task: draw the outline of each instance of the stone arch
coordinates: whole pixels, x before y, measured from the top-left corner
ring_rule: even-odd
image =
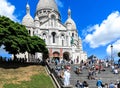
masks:
[[[42,32],[42,35],[41,33],[42,37],[41,35],[42,38],[46,43],[47,39],[47,32]]]
[[[61,33],[60,35],[61,39],[63,37],[65,37],[65,33]]]
[[[58,51],[54,51],[56,52],[53,52],[53,59],[58,59],[59,61],[60,57],[60,53]]]
[[[67,60],[68,62],[70,59],[70,53],[66,51],[66,52],[63,53],[63,59]]]
[[[41,33],[43,36],[44,32],[47,36],[48,32],[46,31],[42,31]]]
[[[60,55],[60,53],[56,51],[54,52],[53,53],[53,57],[59,57]]]
[[[31,31],[29,30],[28,31],[28,32],[31,36]]]
[[[43,38],[47,38],[47,34],[45,33],[43,33],[42,36]]]

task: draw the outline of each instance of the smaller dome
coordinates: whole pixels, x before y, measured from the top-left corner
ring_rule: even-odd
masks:
[[[28,26],[35,26],[33,25],[34,23],[33,18],[29,15],[31,14],[26,14],[23,18],[22,23],[23,25]]]
[[[26,9],[26,15],[23,17],[22,24],[26,26],[34,26],[33,23],[34,25],[34,21],[30,14],[30,7],[28,3],[27,2]]]
[[[70,29],[76,29],[76,25],[74,21],[71,17],[71,11],[72,10],[68,9],[68,18],[66,22],[65,21],[65,25],[69,24],[73,25],[71,26],[72,28]]]
[[[70,24],[72,25],[72,29],[76,29],[76,25],[74,21],[72,20],[74,19],[68,18],[66,22],[65,21],[65,25]]]

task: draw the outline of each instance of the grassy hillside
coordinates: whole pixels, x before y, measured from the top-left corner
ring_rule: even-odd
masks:
[[[47,74],[45,70],[45,67],[38,65],[31,65],[33,66],[28,66],[13,68],[7,67],[9,68],[4,68],[0,66],[0,88],[54,88],[54,87],[51,80]]]

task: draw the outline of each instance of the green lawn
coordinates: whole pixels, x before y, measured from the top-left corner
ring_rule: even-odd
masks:
[[[51,79],[47,73],[46,74],[45,68],[44,66],[36,65],[24,66],[20,66],[16,68],[15,69],[13,64],[13,66],[9,65],[4,64],[6,65],[2,66],[0,64],[0,88],[54,88],[54,86],[51,80]],[[16,64],[15,65],[16,67]]]
[[[43,74],[38,74],[40,75],[35,75],[31,77],[31,81],[23,81],[19,84],[6,84],[5,83],[4,88],[54,88],[53,84],[52,83],[50,78],[48,78],[50,77]]]

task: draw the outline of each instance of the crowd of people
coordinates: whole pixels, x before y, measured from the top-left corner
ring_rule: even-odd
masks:
[[[78,79],[77,82],[75,86],[78,88],[89,88],[89,83],[88,85],[87,81],[80,82]]]
[[[114,83],[111,81],[108,85],[108,83],[103,84],[102,80],[101,79],[101,78],[97,80],[96,85],[98,88],[120,88],[120,81],[118,80]]]
[[[0,56],[0,63],[39,63],[37,64],[41,63],[42,60],[38,58],[34,58],[36,59],[33,58],[29,58],[27,61],[27,58],[19,58],[15,57],[15,59],[11,58],[4,57]]]
[[[95,59],[97,60],[92,60],[82,61],[74,67],[75,69],[71,71],[73,71],[79,76],[79,74],[82,74],[84,69],[88,70],[88,80],[96,80],[96,86],[99,88],[120,88],[120,79],[118,80],[117,80],[114,84],[111,80],[110,83],[106,83],[108,82],[104,83],[103,84],[102,79],[97,77],[97,74],[101,73],[102,71],[106,71],[106,68],[111,68],[111,74],[114,74],[119,75],[120,73],[120,65],[118,64],[110,63],[112,62],[107,60],[103,60]],[[73,61],[67,61],[63,59],[62,61],[57,60],[59,59],[55,59],[48,62],[51,63],[55,65],[55,71],[62,80],[63,78],[63,82],[65,86],[69,86],[70,84],[71,72],[70,73],[71,69],[71,64],[75,64],[74,63]],[[73,85],[77,88],[89,88],[89,84],[86,80],[86,78],[82,83],[81,80],[76,80],[76,85]]]

